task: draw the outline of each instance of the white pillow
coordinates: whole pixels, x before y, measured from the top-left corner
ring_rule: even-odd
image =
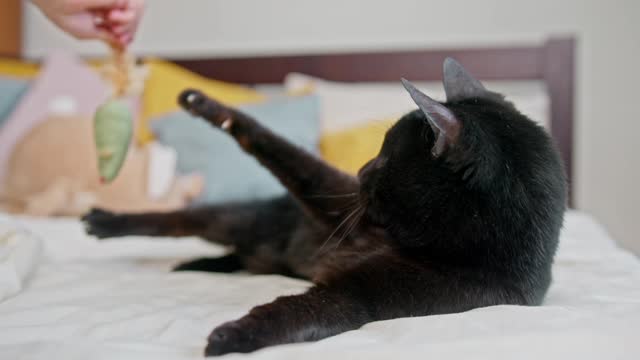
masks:
[[[289,92],[298,92],[310,89],[320,98],[321,106],[321,123],[323,132],[333,132],[347,129],[372,120],[384,120],[392,118],[398,118],[416,107],[400,82],[394,83],[347,83],[330,81],[298,73],[289,73],[284,80],[285,90]],[[549,123],[549,99],[543,83],[538,81],[505,81],[501,82],[483,82],[487,88],[506,95],[508,100],[512,101],[521,112],[547,127]],[[418,88],[436,100],[445,100],[445,94],[441,82],[414,82]]]

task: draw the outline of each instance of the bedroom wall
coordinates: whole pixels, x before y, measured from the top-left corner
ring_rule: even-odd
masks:
[[[636,0],[587,1],[583,0],[521,0],[449,1],[405,0],[383,1],[361,0],[300,1],[296,0],[192,0],[185,2],[170,0],[149,0],[147,14],[134,47],[139,53],[177,57],[307,52],[497,44],[507,44],[542,41],[550,34],[575,34],[579,36],[576,141],[576,187],[578,207],[595,215],[624,246],[640,254],[640,170],[636,137],[640,132],[640,108],[637,104],[637,85],[640,81],[640,26],[636,16],[640,13],[640,2]],[[96,54],[104,50],[100,44],[79,43],[54,30],[30,5],[24,16],[24,55],[37,58],[53,48],[62,46],[75,49],[84,54]]]

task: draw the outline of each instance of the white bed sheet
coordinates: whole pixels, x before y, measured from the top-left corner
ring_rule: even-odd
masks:
[[[201,359],[207,335],[214,326],[242,315],[252,307],[281,295],[303,292],[308,283],[279,276],[257,276],[167,272],[171,265],[184,258],[220,253],[221,249],[195,239],[161,240],[138,237],[100,242],[85,236],[79,223],[72,220],[12,219],[44,238],[45,258],[33,277],[21,293],[0,303],[0,359]],[[618,248],[600,225],[584,214],[571,212],[567,215],[554,270],[554,281],[544,305],[539,307],[497,306],[456,314],[399,319],[368,324],[362,328],[314,343],[288,345],[269,348],[248,355],[232,354],[227,358],[274,359],[625,359],[640,359],[640,263],[636,257]]]

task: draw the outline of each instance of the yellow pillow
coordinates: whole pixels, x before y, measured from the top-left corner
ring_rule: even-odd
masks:
[[[0,58],[0,75],[4,75],[21,78],[33,78],[37,74],[39,70],[38,64],[26,62],[15,59]]]
[[[386,132],[397,120],[396,118],[368,122],[346,130],[325,134],[320,138],[320,149],[323,159],[334,166],[350,174],[356,174],[363,165],[377,155],[381,147]]]
[[[229,105],[234,105],[264,101],[265,97],[258,92],[246,87],[205,78],[172,63],[156,59],[150,59],[146,61],[149,69],[149,75],[145,83],[145,89],[142,102],[142,110],[138,139],[140,143],[146,143],[153,138],[149,125],[149,119],[174,111],[178,109],[177,98],[180,92],[187,88],[197,88],[211,97]]]

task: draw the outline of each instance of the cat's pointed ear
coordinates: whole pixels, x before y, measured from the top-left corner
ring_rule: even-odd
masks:
[[[413,100],[423,112],[427,120],[435,135],[435,142],[432,150],[432,154],[437,157],[441,155],[447,147],[455,145],[460,129],[460,122],[452,112],[446,107],[423,93],[403,77],[402,82],[405,88],[409,93]]]
[[[466,71],[462,65],[452,58],[446,58],[443,64],[443,83],[447,99],[447,101],[457,101],[472,98],[479,98],[486,97],[489,93],[479,80],[476,79]]]

